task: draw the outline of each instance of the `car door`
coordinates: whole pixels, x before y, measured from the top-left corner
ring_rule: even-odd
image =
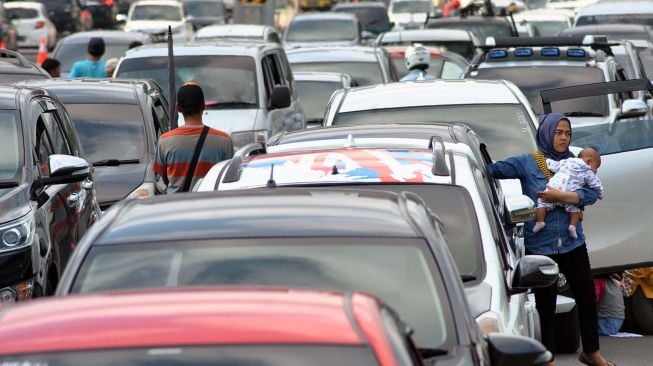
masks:
[[[60,274],[70,254],[77,244],[79,219],[76,208],[79,188],[72,184],[48,185],[34,192],[38,206],[50,218],[46,233],[49,245],[48,252],[49,260],[56,269]],[[61,130],[56,124],[51,112],[46,111],[45,101],[41,99],[33,99],[30,103],[28,109],[30,123],[34,127],[35,164],[41,178],[49,177],[48,157],[54,154],[70,154],[70,149]],[[46,289],[46,293],[50,291],[55,289]]]

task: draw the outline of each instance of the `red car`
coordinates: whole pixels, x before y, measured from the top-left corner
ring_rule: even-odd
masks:
[[[302,365],[422,365],[404,324],[376,298],[360,293],[347,294],[297,290],[220,290],[194,289],[88,295],[36,300],[28,303],[5,306],[0,312],[0,364],[59,365],[161,365],[174,364],[247,366],[252,365],[283,366]]]

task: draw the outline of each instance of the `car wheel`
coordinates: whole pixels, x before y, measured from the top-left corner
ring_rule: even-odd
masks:
[[[555,326],[556,352],[563,353],[575,353],[580,345],[580,335],[578,315],[578,307],[576,305],[571,311],[564,313],[559,313],[555,315]]]

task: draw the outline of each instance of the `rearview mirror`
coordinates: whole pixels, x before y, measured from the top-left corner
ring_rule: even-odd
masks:
[[[646,103],[642,100],[636,99],[629,99],[624,101],[621,108],[621,112],[619,116],[619,119],[631,118],[635,118],[642,117],[646,115],[648,111],[648,107]]]
[[[535,366],[544,365],[553,359],[552,354],[539,342],[533,339],[522,336],[518,336],[499,333],[494,333],[485,336],[488,346],[491,364],[503,366],[514,365],[533,365]]]
[[[557,281],[559,270],[557,263],[549,257],[538,255],[526,255],[518,260],[512,279],[511,292],[514,293],[524,292],[532,288],[547,287],[553,284]]]
[[[515,224],[526,222],[535,219],[536,209],[535,204],[532,199],[524,195],[520,195],[516,196],[509,196],[505,198],[506,214],[508,223]]]
[[[286,108],[291,105],[291,95],[289,87],[284,85],[278,85],[273,88],[272,94],[270,98],[270,109],[277,109]]]

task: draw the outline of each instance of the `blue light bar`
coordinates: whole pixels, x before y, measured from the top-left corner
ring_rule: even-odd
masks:
[[[489,57],[492,58],[507,58],[508,53],[507,50],[491,50],[489,53]]]
[[[513,53],[515,57],[529,57],[533,56],[533,50],[530,48],[516,48]]]
[[[568,49],[566,53],[568,58],[569,57],[579,58],[583,58],[587,55],[586,54],[585,50],[581,49]]]
[[[551,57],[555,57],[560,55],[560,50],[557,48],[542,48],[540,52],[542,56]]]

